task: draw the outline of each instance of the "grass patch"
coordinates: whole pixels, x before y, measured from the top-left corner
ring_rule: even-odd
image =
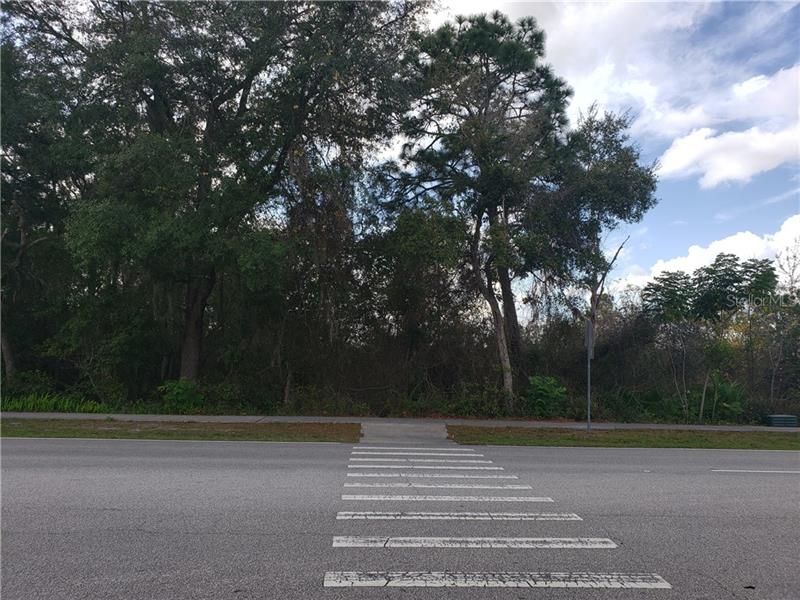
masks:
[[[53,393],[45,392],[43,393],[34,393],[2,399],[0,407],[5,412],[61,412],[92,413],[110,413],[110,407],[94,401]]]
[[[671,448],[742,449],[789,450],[800,450],[800,434],[781,432],[690,431],[678,430],[595,430],[591,432],[576,430],[503,427],[448,426],[448,435],[456,442],[462,444],[476,444],[535,446],[606,447]]]
[[[360,440],[360,424],[356,423],[224,423],[132,421],[104,420],[49,420],[4,418],[0,420],[0,436],[5,437],[97,438],[132,439],[213,440],[248,441],[340,442],[354,443]]]

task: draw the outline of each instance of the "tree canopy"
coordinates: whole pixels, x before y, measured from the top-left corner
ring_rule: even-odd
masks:
[[[640,219],[657,203],[655,165],[645,163],[628,133],[632,118],[593,107],[572,124],[567,117],[571,88],[545,60],[545,33],[531,17],[514,22],[500,12],[459,18],[434,30],[426,29],[427,2],[67,2],[5,2],[2,20],[2,345],[4,398],[50,393],[91,398],[109,407],[192,410],[398,414],[515,414],[546,405],[546,414],[579,417],[582,409],[568,399],[581,394],[584,321],[597,325],[596,377],[600,413],[625,418],[626,409],[653,418],[688,418],[708,411],[691,403],[695,386],[721,399],[714,418],[740,418],[734,406],[771,407],[798,401],[797,304],[760,301],[796,294],[797,277],[781,278],[781,263],[724,255],[693,273],[664,273],[645,287],[640,300],[611,297],[607,277],[619,249],[605,247],[608,234]],[[559,390],[559,408],[538,397]]]

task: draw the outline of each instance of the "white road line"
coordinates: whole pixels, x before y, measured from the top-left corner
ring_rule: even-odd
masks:
[[[395,447],[373,446],[354,446],[352,450],[399,450],[420,451],[465,452],[474,452],[474,449],[466,448],[444,448],[422,447]]]
[[[800,474],[800,470],[756,470],[734,469],[711,469],[712,472],[733,473],[749,473],[772,474]]]
[[[519,476],[513,475],[480,475],[458,474],[440,474],[418,473],[347,473],[347,477],[376,478],[397,478],[401,477],[410,478],[446,478],[469,479],[492,479],[517,480]]]
[[[351,455],[378,455],[401,456],[419,456],[458,457],[462,456],[477,457],[483,457],[483,454],[472,453],[467,455],[448,453],[422,452],[415,452],[393,451],[384,452],[380,451],[353,451]]]
[[[346,494],[341,497],[342,500],[366,501],[418,501],[435,502],[439,501],[450,502],[553,502],[552,498],[546,497],[516,496],[450,496],[446,495],[442,496],[434,495],[350,495]]]
[[[362,548],[484,548],[501,549],[505,548],[518,549],[612,549],[617,547],[613,541],[607,538],[553,538],[549,537],[535,538],[507,537],[395,537],[373,536],[333,536],[333,547]]]
[[[488,460],[464,460],[434,459],[417,459],[395,458],[350,458],[350,462],[372,462],[376,461],[385,462],[423,463],[459,463],[482,464],[490,464],[494,461]]]
[[[671,589],[671,585],[655,573],[606,573],[584,572],[559,573],[535,572],[455,572],[417,571],[334,571],[324,573],[324,587],[473,587],[487,588],[491,587],[520,588],[605,588],[628,589]]]
[[[504,467],[490,466],[492,467],[480,466],[439,466],[417,465],[387,465],[383,464],[377,465],[360,465],[348,465],[349,469],[366,468],[399,469],[420,469],[443,470],[482,470],[503,471]]]
[[[337,513],[337,520],[453,520],[500,521],[580,521],[582,520],[576,513],[515,513],[493,512],[411,512],[343,511]]]
[[[453,489],[487,489],[500,490],[504,489],[525,490],[529,490],[533,488],[529,485],[522,484],[516,485],[464,484],[433,484],[402,482],[383,482],[379,483],[345,483],[343,487],[350,488],[419,488],[423,489],[428,488]]]

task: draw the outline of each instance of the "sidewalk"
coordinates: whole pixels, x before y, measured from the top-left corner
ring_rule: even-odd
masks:
[[[581,430],[586,428],[585,422],[563,421],[540,421],[501,419],[427,418],[401,418],[309,416],[254,416],[229,415],[225,416],[207,415],[165,415],[74,413],[3,412],[1,416],[6,419],[67,419],[135,421],[186,422],[246,423],[304,422],[311,423],[359,423],[363,425],[400,426],[418,425],[424,427],[434,425],[461,425],[483,427],[513,427]],[[800,433],[800,427],[773,427],[749,425],[695,425],[592,422],[592,428],[596,430],[614,430],[621,429],[640,430],[644,429],[659,430],[767,432]]]

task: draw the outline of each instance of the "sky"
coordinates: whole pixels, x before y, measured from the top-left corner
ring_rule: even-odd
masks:
[[[569,111],[572,122],[594,102],[601,108],[617,112],[629,111],[633,118],[631,136],[646,163],[658,162],[658,205],[639,222],[609,233],[605,241],[609,255],[630,235],[612,274],[613,290],[630,284],[640,286],[663,270],[693,270],[712,261],[718,252],[730,252],[745,258],[771,258],[800,242],[800,2],[592,2],[576,3],[444,1],[430,19],[434,27],[455,16],[500,10],[513,19],[533,15],[546,33],[546,60],[575,91]]]

